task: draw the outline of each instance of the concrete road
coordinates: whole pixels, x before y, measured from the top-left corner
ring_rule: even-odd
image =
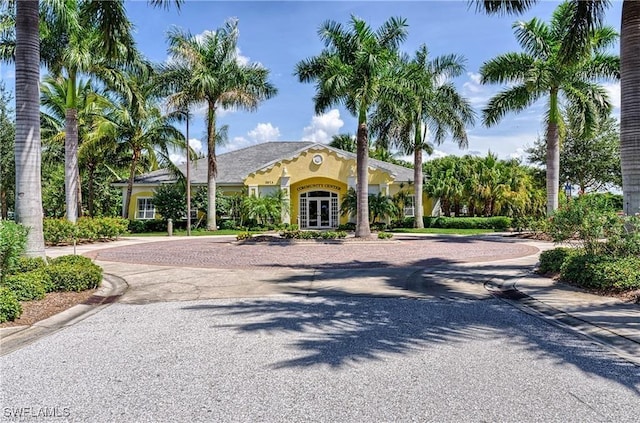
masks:
[[[52,411],[64,416],[30,421],[127,422],[262,421],[288,422],[297,421],[453,421],[637,422],[640,411],[640,368],[621,359],[595,343],[521,312],[494,298],[420,299],[367,296],[341,296],[338,288],[314,296],[298,295],[114,305],[77,324],[0,358],[2,421],[18,420],[14,413]]]

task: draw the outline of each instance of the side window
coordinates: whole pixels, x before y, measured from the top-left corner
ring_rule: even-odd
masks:
[[[404,207],[404,216],[408,217],[412,217],[415,216],[415,195],[411,195],[407,197]]]
[[[155,207],[153,203],[152,198],[138,198],[137,201],[137,216],[136,214],[137,219],[153,219],[155,216]]]

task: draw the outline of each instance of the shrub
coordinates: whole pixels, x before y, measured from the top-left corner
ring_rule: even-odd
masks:
[[[340,238],[345,238],[347,237],[347,233],[345,231],[341,231],[339,230],[335,233],[337,233],[337,237]]]
[[[556,243],[576,238],[581,241],[583,247],[588,254],[597,254],[605,251],[606,245],[600,241],[619,231],[621,220],[603,197],[585,195],[572,200],[566,205],[558,209],[550,219],[549,234]]]
[[[386,223],[382,222],[375,222],[370,225],[371,230],[378,231],[384,231],[387,227]]]
[[[250,232],[241,232],[243,233],[239,233],[236,235],[236,239],[239,241],[247,240],[252,238],[252,236]]]
[[[18,301],[25,301],[38,300],[44,298],[46,291],[44,277],[44,272],[36,271],[7,276],[3,282],[3,286],[9,288],[14,294]]]
[[[102,280],[102,269],[98,266],[90,262],[88,264],[67,259],[69,257],[82,257],[80,256],[63,256],[58,259],[65,259],[51,264],[45,268],[51,279],[51,283],[55,286],[56,290],[63,291],[75,291],[77,292],[98,287]]]
[[[18,259],[16,264],[13,269],[13,273],[25,273],[44,268],[47,264],[43,258],[39,257],[27,257],[23,256]]]
[[[94,265],[91,259],[87,257],[79,255],[67,255],[61,256],[50,260],[51,265],[65,264],[81,266],[89,266]]]
[[[0,287],[0,323],[14,320],[20,316],[22,312],[22,307],[15,295],[9,288],[4,287]]]
[[[354,231],[356,228],[356,224],[353,222],[349,222],[345,224],[341,224],[338,226],[338,230],[349,231]]]
[[[300,231],[300,239],[314,239],[321,238],[322,234],[321,232],[317,231]]]
[[[618,291],[634,289],[640,289],[640,257],[635,257],[615,258],[599,256],[591,254],[585,253],[571,255],[566,259],[561,269],[560,277],[562,281],[573,283],[586,288],[601,289],[611,291]]]
[[[100,226],[96,219],[84,217],[82,217],[77,220],[76,227],[76,239],[79,241],[86,241],[93,242],[99,238]]]
[[[0,283],[6,275],[10,273],[12,268],[16,265],[19,257],[23,252],[26,246],[28,228],[25,227],[12,221],[4,220],[0,220]]]
[[[75,231],[74,224],[65,219],[44,218],[43,223],[43,230],[45,242],[49,245],[56,245],[73,242]]]
[[[540,264],[538,270],[541,274],[559,272],[562,266],[562,265],[569,256],[576,253],[575,249],[560,247],[554,249],[545,251],[540,254]]]
[[[425,225],[425,227],[462,229],[483,229],[506,230],[512,226],[512,219],[504,216],[495,216],[493,217],[442,217],[434,218],[429,222],[430,226]]]
[[[231,229],[235,229],[237,226],[237,222],[234,220],[223,220],[220,225],[220,229],[227,230]]]
[[[393,235],[392,233],[384,232],[378,232],[378,239],[390,239],[394,236]]]
[[[280,232],[280,236],[285,239],[295,239],[299,238],[299,235],[300,231],[298,230],[285,230]]]
[[[131,233],[143,233],[145,230],[145,222],[141,220],[129,220],[128,223],[128,231]]]
[[[97,234],[100,239],[116,239],[127,232],[129,222],[125,219],[121,218],[107,217],[101,218],[94,218],[97,228]]]

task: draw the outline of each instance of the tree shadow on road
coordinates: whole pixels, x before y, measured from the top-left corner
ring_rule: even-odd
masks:
[[[437,345],[450,345],[489,341],[495,341],[506,349],[534,360],[541,359],[550,360],[558,367],[573,366],[586,373],[616,382],[640,395],[640,368],[619,358],[605,348],[582,337],[521,312],[504,302],[488,295],[476,297],[453,291],[443,296],[428,285],[446,277],[459,279],[463,282],[480,284],[506,269],[503,265],[489,265],[475,268],[444,260],[412,263],[417,268],[431,267],[432,279],[421,286],[414,286],[398,280],[395,275],[379,263],[360,262],[363,278],[374,276],[383,279],[390,286],[422,298],[395,297],[385,294],[360,294],[334,285],[306,291],[302,296],[298,290],[291,290],[292,296],[253,300],[249,299],[233,303],[187,306],[187,310],[209,314],[212,319],[231,316],[236,323],[229,326],[242,333],[297,333],[291,346],[296,353],[296,358],[288,358],[274,364],[274,368],[291,368],[324,365],[340,367],[367,360],[381,360],[390,355],[426,354]],[[344,272],[328,268],[316,269],[315,280],[357,279],[359,271]],[[305,276],[294,276],[286,282],[300,282]],[[512,265],[512,270],[522,270],[521,266]]]

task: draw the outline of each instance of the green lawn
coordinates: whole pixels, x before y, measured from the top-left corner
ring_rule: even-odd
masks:
[[[226,229],[222,230],[223,229],[215,231],[197,230],[191,230],[191,236],[198,236],[215,235],[219,236],[226,235],[235,235],[246,232],[246,231]],[[129,234],[132,236],[146,237],[161,236],[167,236],[167,231],[161,232],[134,233]],[[186,230],[174,230],[173,235],[176,236],[187,236]],[[262,232],[250,232],[253,234]]]
[[[441,234],[447,234],[470,235],[481,234],[497,232],[501,232],[501,231],[490,229],[468,229],[446,228],[425,228],[421,229],[411,228],[396,228],[387,232],[400,233],[408,233]]]

